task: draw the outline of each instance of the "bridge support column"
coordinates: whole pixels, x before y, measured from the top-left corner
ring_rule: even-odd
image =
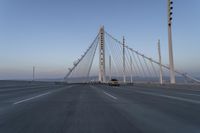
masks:
[[[101,83],[105,83],[106,82],[105,67],[105,44],[104,31],[104,27],[101,27],[99,33],[99,80]]]
[[[160,40],[158,40],[158,48],[159,60],[160,72],[159,70],[160,79],[160,83],[162,86],[163,82],[163,78],[162,65],[161,53],[160,46]]]
[[[126,73],[125,64],[126,66],[125,61],[125,39],[123,35],[123,82],[126,83]]]

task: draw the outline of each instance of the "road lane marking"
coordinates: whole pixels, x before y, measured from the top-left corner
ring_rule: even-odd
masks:
[[[45,93],[35,96],[22,100],[21,100],[17,102],[13,103],[14,105],[22,103],[27,101],[41,97],[49,94],[53,92],[55,92],[59,90],[55,90],[53,91],[52,91]],[[66,89],[73,87],[72,84],[70,87],[69,85]]]
[[[174,94],[181,94],[181,95],[186,95],[186,96],[188,95],[188,96],[196,96],[196,97],[200,97],[200,94],[186,93],[185,92],[169,92]],[[129,90],[132,89],[133,90],[133,88],[119,88],[119,89],[126,89],[126,90]],[[153,93],[153,92],[151,92],[149,90],[142,89],[142,91],[148,91],[147,93],[149,92],[149,93]],[[141,90],[135,90],[135,91],[139,91],[140,92]],[[137,87],[137,89],[141,89],[141,88]],[[152,90],[152,91],[155,91],[155,90]],[[157,90],[156,90],[157,91]],[[155,94],[155,93],[154,94]]]
[[[12,104],[19,104],[27,101],[41,97],[51,93],[52,92],[46,92],[48,93],[44,93],[33,97],[22,100],[19,101]]]
[[[133,92],[142,93],[140,94],[145,94],[149,95],[162,97],[166,98],[173,99],[181,101],[190,102],[191,103],[200,104],[200,101],[190,99],[178,97],[165,95],[161,94],[158,94],[150,92],[136,91],[136,90]]]
[[[104,91],[102,92],[113,99],[117,100],[118,98]],[[90,86],[91,88],[98,89],[98,88],[94,86]]]
[[[185,95],[194,96],[200,97],[200,95],[198,94],[186,93],[178,92],[180,93],[175,93],[177,94],[181,94]]]
[[[116,100],[117,100],[117,97],[114,96],[104,91],[103,90],[104,94],[105,94],[110,97]]]

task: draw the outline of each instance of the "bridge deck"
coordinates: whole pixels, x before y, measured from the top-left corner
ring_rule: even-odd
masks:
[[[65,133],[63,132],[72,133],[110,133],[114,132],[125,133],[142,133],[140,132],[151,133],[196,133],[200,131],[199,122],[200,124],[200,90],[198,87],[188,86],[187,87],[181,86],[168,86],[160,87],[152,85],[150,86],[140,85],[128,86],[112,87],[105,85],[78,84],[68,85],[38,84],[32,85],[24,84],[20,86],[19,84],[15,87],[14,85],[6,87],[5,85],[0,88],[0,132],[5,133]]]

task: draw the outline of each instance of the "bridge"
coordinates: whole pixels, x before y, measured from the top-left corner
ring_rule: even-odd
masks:
[[[73,64],[66,75],[63,82],[22,81],[0,81],[0,133],[199,133],[200,131],[200,89],[199,80],[184,72],[181,72],[175,69],[173,59],[171,29],[171,7],[172,1],[168,0],[168,12],[169,62],[169,66],[162,63],[162,58],[160,48],[160,42],[158,39],[158,53],[159,61],[156,60],[128,46],[124,36],[121,42],[101,27],[95,39],[84,53]],[[106,84],[113,78],[118,79],[121,84],[117,87]],[[33,68],[33,80],[34,76],[35,67]]]
[[[123,37],[122,41],[120,41],[104,30],[104,27],[101,27],[95,39],[81,57],[75,61],[67,74],[64,79],[67,83],[88,83],[95,82],[106,83],[113,78],[118,79],[122,84],[131,83],[150,83],[169,84],[169,83],[173,84],[177,83],[181,84],[200,83],[200,80],[193,77],[185,72],[180,72],[177,70],[173,70],[172,74],[176,74],[174,79],[170,72],[170,66],[162,64],[162,61],[160,47],[160,40],[158,40],[158,50],[159,62],[134,49],[128,46],[125,41],[125,38]],[[171,56],[169,60],[172,58]],[[175,81],[176,78],[176,83]]]
[[[69,71],[65,78],[65,82],[56,82],[22,81],[0,81],[0,132],[3,133],[77,133],[109,133],[113,132],[126,133],[198,133],[200,129],[199,125],[200,121],[199,113],[200,109],[200,88],[198,80],[188,75],[175,70],[176,75],[176,84],[170,82],[169,73],[170,68],[159,61],[157,61],[131,48],[126,44],[125,39],[121,42],[116,39],[110,34],[105,31],[103,26],[94,40],[84,54],[77,60]],[[117,78],[121,83],[120,87],[108,86],[106,83],[112,78]],[[184,77],[185,81],[181,79],[178,80],[178,76]]]

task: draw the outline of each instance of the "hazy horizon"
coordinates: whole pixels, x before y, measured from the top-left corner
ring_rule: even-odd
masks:
[[[121,41],[124,35],[128,46],[133,48],[148,56],[158,60],[157,47],[157,42],[159,38],[161,41],[161,48],[163,64],[168,64],[167,19],[167,11],[166,0],[161,1],[157,0],[150,1],[148,0],[120,0],[116,1],[112,0],[107,1],[87,0],[83,1],[69,0],[14,0],[0,0],[0,57],[1,64],[0,67],[0,80],[5,79],[32,79],[32,67],[35,66],[36,70],[37,78],[42,79],[54,79],[64,77],[67,72],[69,67],[73,66],[73,62],[79,58],[95,38],[101,25],[105,25],[105,30]],[[200,77],[200,55],[199,51],[200,47],[200,40],[199,36],[200,32],[200,7],[200,0],[181,0],[183,1],[174,0],[173,21],[173,28],[172,26],[175,69],[184,72],[196,77]]]

